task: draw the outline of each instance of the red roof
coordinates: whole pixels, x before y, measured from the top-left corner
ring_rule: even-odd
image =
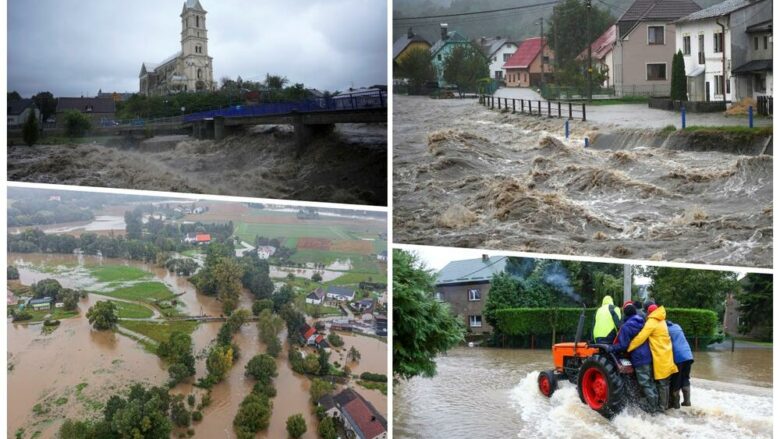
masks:
[[[517,50],[507,61],[502,68],[528,68],[530,65],[537,57],[540,53],[542,48],[542,37],[535,37],[527,39],[520,43]]]
[[[196,242],[209,242],[211,239],[210,234],[197,234],[196,237]]]
[[[353,420],[357,423],[357,426],[362,432],[365,438],[373,438],[385,432],[386,430],[377,417],[362,398],[355,398],[344,406],[344,408]]]
[[[316,333],[316,329],[314,327],[310,327],[304,334],[304,338],[308,340],[310,337]]]
[[[611,51],[616,41],[617,31],[617,25],[612,25],[596,40],[591,45],[591,55],[594,59],[601,60]],[[580,58],[585,58],[587,55],[587,48],[577,57]]]
[[[316,343],[321,343],[324,339],[325,338],[321,335],[318,335],[316,339],[315,340]]]

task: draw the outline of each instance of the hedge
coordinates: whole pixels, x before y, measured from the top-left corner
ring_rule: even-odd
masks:
[[[360,375],[361,379],[366,381],[383,382],[387,382],[387,376],[383,374],[378,374],[367,372],[365,372]]]
[[[513,336],[517,335],[526,336],[550,335],[555,328],[556,334],[575,334],[581,308],[510,308],[496,311],[497,324],[496,331],[500,333]],[[667,310],[667,319],[679,324],[689,339],[694,337],[705,338],[714,337],[718,321],[716,312],[710,310],[698,309],[671,308]],[[592,331],[596,309],[587,307],[583,337],[587,337]],[[557,310],[557,323],[553,329],[551,319]]]

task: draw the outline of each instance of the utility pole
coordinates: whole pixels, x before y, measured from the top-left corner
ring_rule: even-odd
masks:
[[[540,20],[541,55],[541,84],[542,92],[544,95],[545,75],[544,49],[545,48],[544,31],[544,17],[541,17]]]
[[[592,99],[592,57],[591,24],[591,0],[585,0],[587,9],[586,16],[586,34],[588,43],[588,54],[587,77],[588,81],[587,90],[588,101],[590,102]]]
[[[624,302],[632,299],[632,270],[631,265],[625,264],[624,267],[624,276],[623,299]]]

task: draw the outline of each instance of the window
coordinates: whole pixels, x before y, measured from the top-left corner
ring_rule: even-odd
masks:
[[[684,36],[683,39],[683,54],[686,55],[690,55],[691,53],[691,41],[690,36]]]
[[[196,27],[200,28],[200,17],[198,16],[196,16]]]
[[[481,294],[479,289],[469,289],[468,292],[468,300],[471,301],[480,301],[481,299]]]
[[[647,80],[667,80],[666,69],[666,63],[655,63],[653,64],[647,64]]]
[[[664,37],[664,26],[648,26],[648,44],[653,45],[661,45],[665,44]]]
[[[199,69],[197,71],[197,78],[200,79],[202,78],[202,71],[203,70]]]
[[[543,64],[549,64],[550,62],[549,56],[545,55],[544,55],[542,59]]]
[[[754,50],[758,50],[759,48],[759,41],[757,36],[755,37],[754,38]]]
[[[766,76],[765,76],[761,74],[755,74],[753,80],[753,88],[755,92],[764,93],[766,92]]]
[[[436,291],[434,295],[435,300],[440,302],[443,301],[443,293],[439,291]]]
[[[482,316],[480,315],[470,315],[469,318],[469,326],[472,327],[482,327]]]
[[[698,54],[698,64],[704,64],[704,35],[700,33],[699,37]]]
[[[768,48],[768,41],[769,37],[768,36],[764,36],[763,39],[763,46],[764,50],[767,50]]]
[[[724,88],[723,75],[716,75],[714,76],[715,80],[715,87],[714,94],[717,95],[721,95],[724,93],[723,86]],[[725,81],[725,89],[726,87],[725,93],[729,94],[730,90],[730,85],[729,81]]]
[[[721,31],[720,33],[716,33],[713,35],[714,49],[714,53],[722,53],[723,51],[723,34]]]
[[[512,54],[509,54],[507,53],[503,55],[503,61],[506,62],[511,58]]]

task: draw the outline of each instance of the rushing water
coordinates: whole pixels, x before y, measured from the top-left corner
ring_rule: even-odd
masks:
[[[539,394],[536,381],[538,371],[551,368],[551,353],[546,350],[518,350],[479,348],[457,348],[436,360],[438,373],[433,379],[415,378],[396,386],[394,401],[394,438],[456,438],[467,437],[506,438],[555,437],[560,438],[685,437],[708,438],[739,437],[772,437],[772,351],[768,349],[747,349],[734,352],[696,352],[692,373],[692,406],[654,417],[634,408],[627,409],[610,422],[580,402],[575,386],[563,382],[552,398],[548,399]]]
[[[562,120],[508,114],[487,110],[472,100],[440,100],[395,96],[394,119],[394,231],[396,240],[404,243],[498,249],[753,266],[772,266],[772,156],[743,156],[715,151],[699,152],[653,147],[649,131],[644,147],[640,136],[636,147],[618,150],[583,149],[582,138],[605,128],[586,123],[572,123],[572,141],[563,139]]]
[[[143,350],[135,341],[116,333],[93,331],[83,315],[84,311],[102,297],[91,295],[80,303],[81,317],[62,320],[61,326],[50,334],[42,334],[41,325],[8,323],[8,359],[11,366],[8,376],[8,435],[14,434],[18,428],[25,428],[28,435],[40,430],[42,439],[54,437],[63,419],[91,416],[95,413],[86,407],[102,404],[107,396],[133,382],[160,385],[167,381],[167,365],[156,356]],[[25,254],[8,254],[8,261],[19,268],[21,284],[27,285],[48,278],[55,278],[66,287],[90,289],[99,284],[88,274],[87,266],[100,264],[133,266],[151,273],[151,279],[165,283],[183,304],[182,311],[192,314],[220,315],[222,306],[213,298],[198,294],[186,279],[154,266],[134,261],[74,255]],[[234,438],[232,422],[240,403],[251,390],[254,383],[244,375],[246,364],[254,355],[265,352],[255,324],[245,324],[234,339],[242,354],[223,382],[213,387],[211,405],[203,411],[204,421],[193,425],[197,437],[220,438]],[[316,421],[309,402],[309,380],[291,371],[287,359],[287,344],[277,360],[278,376],[273,380],[279,395],[273,399],[273,413],[268,430],[257,436],[263,438],[286,437],[286,419],[292,415],[300,412],[306,420],[308,429],[305,438],[316,438]],[[348,347],[354,345],[361,351],[363,358],[352,370],[386,373],[386,344],[372,338],[349,335],[344,337]],[[201,323],[192,334],[195,355],[207,350],[217,335],[221,323]],[[356,387],[381,412],[386,414],[387,398],[380,393]],[[173,389],[173,393],[203,395],[203,391],[186,382]],[[41,417],[32,412],[36,403],[48,408],[49,412]],[[196,362],[197,376],[205,376],[205,358]],[[251,306],[252,297],[246,293],[241,297],[241,306]],[[76,390],[79,383],[88,383],[82,390]],[[340,354],[335,352],[330,359],[336,361]]]

